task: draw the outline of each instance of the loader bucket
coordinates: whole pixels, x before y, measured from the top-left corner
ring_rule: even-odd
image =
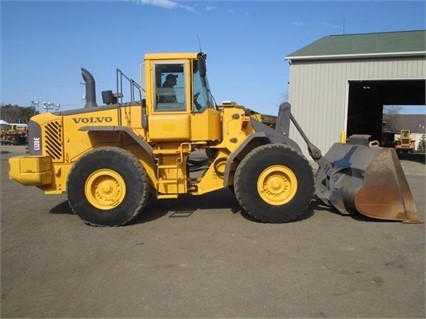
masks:
[[[376,219],[400,221],[408,223],[419,223],[416,206],[405,175],[400,162],[394,149],[390,148],[373,147],[366,145],[335,143],[324,157],[331,163],[331,167],[327,167],[328,172],[322,167],[318,170],[316,184],[316,195],[325,203],[334,207],[343,214],[354,214],[359,213],[365,216]]]

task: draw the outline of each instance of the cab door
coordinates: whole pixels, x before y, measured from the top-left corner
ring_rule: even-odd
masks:
[[[153,141],[191,141],[191,133],[190,114],[191,110],[190,87],[190,73],[189,62],[185,60],[179,61],[176,60],[172,61],[152,61],[151,70],[152,110],[148,118],[149,134],[149,138]]]

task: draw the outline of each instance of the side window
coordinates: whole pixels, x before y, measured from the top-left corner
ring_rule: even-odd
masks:
[[[208,108],[215,108],[215,104],[209,89],[209,85],[206,76],[202,77],[198,68],[198,61],[194,61],[192,68],[193,72],[192,76],[193,88],[193,104],[192,108],[193,112],[198,113],[202,112]]]
[[[193,111],[196,112],[201,112],[205,109],[207,104],[206,99],[206,92],[205,88],[202,83],[202,80],[199,74],[198,69],[193,75],[194,95],[194,100]]]
[[[163,63],[155,64],[155,96],[156,98],[155,111],[182,111],[186,110],[185,95],[185,88],[184,65],[183,63],[171,64]]]

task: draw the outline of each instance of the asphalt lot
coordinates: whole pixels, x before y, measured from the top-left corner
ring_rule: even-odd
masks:
[[[20,317],[43,318],[50,317],[173,318],[228,318],[232,317],[271,318],[328,318],[356,317],[365,318],[425,318],[425,225],[378,221],[343,216],[314,204],[302,220],[294,223],[277,225],[256,223],[242,216],[238,205],[231,192],[226,190],[199,197],[187,197],[176,200],[153,201],[133,225],[116,228],[98,228],[85,225],[71,211],[64,195],[45,195],[38,188],[22,186],[8,179],[8,157],[24,153],[24,146],[1,146],[1,318]],[[425,221],[425,160],[415,161],[405,157],[402,164],[414,196],[421,221]]]

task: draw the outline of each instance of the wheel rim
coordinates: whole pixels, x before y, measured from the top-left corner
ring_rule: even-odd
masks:
[[[109,210],[114,208],[121,204],[125,197],[126,193],[126,186],[123,178],[115,171],[107,169],[101,169],[92,173],[87,179],[85,185],[85,195],[90,204],[99,209],[104,210]]]
[[[296,176],[290,168],[280,165],[275,165],[267,168],[260,174],[258,180],[257,185],[257,189],[260,196],[264,201],[272,205],[282,205],[287,203],[292,200],[296,193],[298,185]]]

